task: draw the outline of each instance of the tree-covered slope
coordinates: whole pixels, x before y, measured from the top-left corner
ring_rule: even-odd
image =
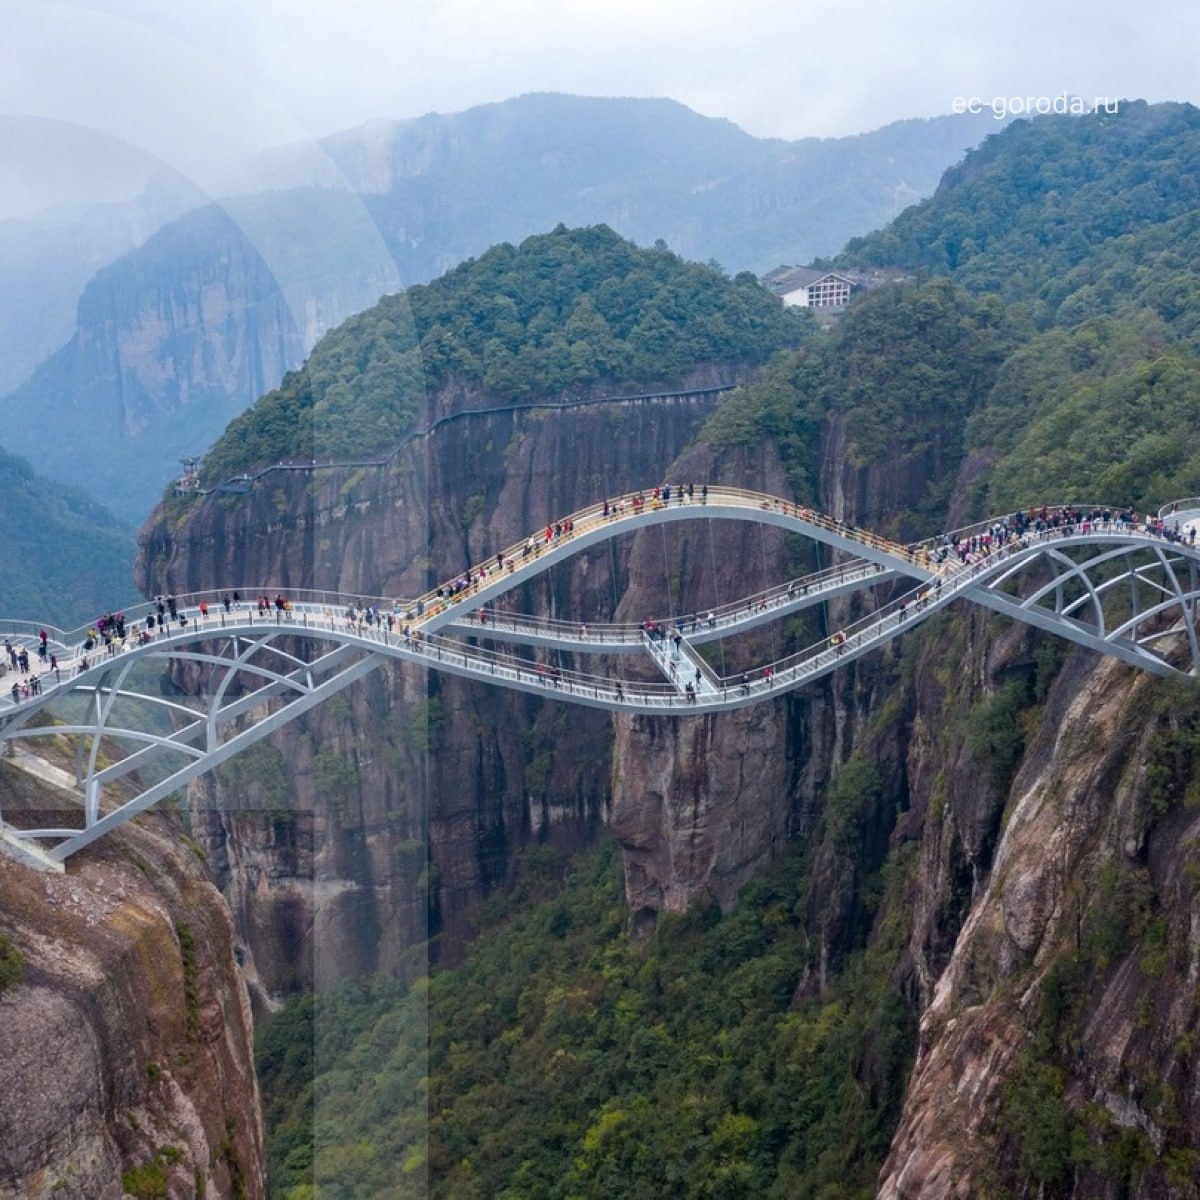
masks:
[[[922,464],[924,495],[914,507],[921,520],[939,520],[945,503],[945,482],[968,451],[963,434],[967,418],[988,399],[1002,365],[1028,334],[1028,322],[992,297],[976,297],[944,280],[923,284],[890,285],[868,293],[848,311],[833,330],[807,344],[802,353],[778,356],[755,382],[725,399],[708,423],[704,437],[718,446],[749,445],[767,438],[782,451],[794,494],[814,503],[821,493],[819,446],[831,435],[838,439],[838,459],[850,470],[888,459]],[[927,532],[906,518],[907,537]]]
[[[0,449],[0,519],[5,530],[6,567],[0,575],[0,617],[45,620],[68,628],[136,598],[132,582],[132,564],[136,549],[133,532],[80,491],[39,478],[27,462]]]
[[[950,275],[965,287],[1031,303],[1042,321],[1077,319],[1104,310],[1150,305],[1173,317],[1186,301],[1177,289],[1163,290],[1161,275],[1186,271],[1194,285],[1198,275],[1194,231],[1200,196],[1200,111],[1189,104],[1122,103],[1119,113],[1044,117],[1013,122],[948,171],[933,196],[905,211],[884,230],[852,241],[836,261],[846,266],[898,266],[911,271]]]
[[[1095,317],[1075,326],[1035,330],[1022,309],[938,281],[889,287],[870,294],[850,310],[833,333],[771,363],[760,380],[727,398],[711,418],[704,436],[719,445],[751,444],[766,437],[782,450],[796,495],[812,499],[820,493],[812,447],[837,428],[843,461],[851,467],[916,459],[931,464],[922,500],[897,517],[902,535],[921,536],[947,518],[955,468],[968,466],[957,486],[957,519],[966,521],[1046,502],[1104,502],[1148,510],[1175,498],[1200,494],[1200,447],[1195,436],[1200,359],[1155,313]]]
[[[894,936],[848,958],[836,985],[819,995],[801,983],[813,964],[802,917],[812,882],[812,853],[797,847],[746,891],[736,912],[722,915],[715,905],[664,922],[648,940],[636,938],[626,925],[617,848],[608,842],[570,865],[548,847],[533,854],[522,889],[495,905],[466,963],[409,989],[382,981],[292,1003],[261,1032],[257,1052],[260,1074],[271,1101],[272,1195],[299,1200],[312,1184],[352,1200],[399,1191],[445,1198],[532,1196],[549,1198],[790,1197],[813,1195],[849,1200],[868,1197],[899,1109],[901,1066],[911,1054],[916,1023],[887,983],[901,948]],[[869,768],[841,787],[842,802],[850,809],[874,783]],[[869,880],[892,904],[899,874]]]
[[[1200,491],[1200,449],[1195,436],[1200,378],[1200,357],[1175,339],[1157,317],[1146,313],[1141,319],[1097,317],[1070,329],[1054,328],[1030,340],[1005,363],[986,402],[968,421],[963,435],[987,467],[976,507],[995,513],[1035,502],[1039,496],[1130,505],[1142,512]]]
[[[531,237],[517,246],[502,244],[429,284],[415,286],[346,321],[319,342],[305,365],[233,422],[205,459],[205,477],[217,482],[234,472],[287,457],[336,457],[382,450],[412,429],[428,398],[454,380],[477,397],[477,406],[501,406],[612,390],[678,385],[705,368],[723,364],[727,371],[764,361],[774,351],[797,343],[809,326],[807,315],[786,309],[747,273],[731,280],[714,268],[688,263],[666,249],[642,250],[602,226]]]
[[[851,243],[840,261],[860,265],[899,265],[919,275],[948,275],[949,283],[906,283],[866,295],[829,336],[809,344],[804,355],[772,366],[769,385],[733,397],[714,418],[710,436],[727,442],[769,435],[786,447],[798,487],[813,483],[808,445],[833,420],[844,433],[846,453],[855,461],[875,461],[882,452],[912,454],[914,429],[949,451],[948,466],[969,458],[971,477],[958,485],[958,517],[977,517],[1052,498],[1130,504],[1140,509],[1200,490],[1200,454],[1195,454],[1195,400],[1200,375],[1200,112],[1188,105],[1133,103],[1111,114],[1016,121],[948,173],[933,198],[905,212],[883,231]],[[926,510],[932,518],[950,493],[933,485]]]

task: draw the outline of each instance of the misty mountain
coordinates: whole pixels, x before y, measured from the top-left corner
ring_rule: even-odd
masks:
[[[72,337],[79,298],[89,279],[105,266],[144,242],[161,224],[201,203],[201,193],[176,177],[158,176],[132,199],[94,203],[62,202],[30,216],[13,216],[0,220],[0,393],[8,392],[24,382],[36,367]]]
[[[25,383],[0,401],[0,440],[52,478],[81,482],[128,520],[144,516],[186,453],[202,453],[231,419],[298,365],[326,329],[403,284],[425,281],[491,246],[556,226],[604,223],[639,243],[663,240],[683,257],[720,262],[729,271],[764,268],[837,250],[850,235],[878,227],[909,201],[932,191],[942,171],[997,125],[990,114],[900,122],[873,133],[842,139],[763,140],[667,100],[610,100],[534,94],[452,115],[371,124],[325,141],[326,160],[313,168],[311,151],[279,152],[272,177],[307,184],[203,208],[176,220],[92,279],[80,300],[74,334]]]
[[[322,140],[318,157],[311,147],[283,148],[263,158],[255,190],[283,183],[348,187],[362,196],[393,252],[405,283],[425,281],[490,246],[554,227],[603,223],[640,244],[661,239],[685,258],[717,261],[727,270],[764,272],[782,261],[802,262],[842,247],[846,240],[880,226],[935,187],[942,172],[1001,125],[990,113],[895,122],[870,133],[840,138],[756,139],[728,120],[705,117],[674,101],[663,99],[603,99],[554,94],[531,94],[449,115],[433,114],[406,121],[377,121]]]
[[[308,188],[291,194],[287,207],[268,196],[209,206],[169,223],[136,251],[97,273],[79,301],[78,326],[72,340],[0,404],[4,443],[20,448],[50,478],[73,482],[106,499],[122,516],[137,516],[179,469],[179,458],[204,448],[248,403],[274,385],[322,332],[367,306],[397,284],[389,258],[355,198],[348,193]]]

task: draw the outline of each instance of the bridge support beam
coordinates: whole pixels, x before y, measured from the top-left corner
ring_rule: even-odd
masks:
[[[1178,671],[1168,663],[1131,642],[1112,637],[1104,638],[1098,636],[1072,619],[1035,607],[1022,605],[1006,596],[983,587],[974,587],[964,592],[967,597],[996,612],[1041,629],[1162,677],[1178,675]]]
[[[66,865],[61,861],[54,859],[48,852],[31,840],[22,838],[17,830],[6,824],[0,824],[0,853],[36,870],[63,873]]]

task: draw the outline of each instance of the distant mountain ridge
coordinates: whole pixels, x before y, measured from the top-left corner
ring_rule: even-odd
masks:
[[[726,270],[763,272],[781,261],[804,261],[841,247],[848,239],[881,225],[934,188],[941,173],[1001,124],[991,116],[909,119],[849,137],[788,140],[753,137],[728,120],[703,116],[669,99],[603,99],[537,92],[451,115],[433,114],[405,121],[375,121],[321,141],[322,161],[298,150],[291,164],[281,150],[276,168],[294,183],[349,187],[363,196],[397,258],[404,282],[422,282],[490,246],[563,224],[577,226],[602,223],[642,245],[661,239],[685,258],[718,261]],[[441,202],[434,225],[413,222],[413,212],[434,196]],[[427,260],[429,234],[441,233],[442,262]]]
[[[729,122],[702,117],[674,102],[533,95],[452,115],[372,125],[326,140],[323,148],[357,191],[315,187],[311,161],[278,168],[301,186],[230,202],[182,216],[93,279],[81,300],[75,334],[28,381],[0,401],[2,441],[52,478],[80,481],[127,520],[144,517],[174,472],[179,454],[204,452],[231,419],[300,364],[323,331],[401,285],[428,280],[489,247],[555,227],[603,223],[643,245],[661,239],[682,256],[756,270],[837,250],[849,236],[882,224],[907,202],[932,190],[941,172],[997,124],[989,114],[908,121],[853,138],[789,142],[755,139]],[[91,437],[103,429],[106,453],[97,456]]]

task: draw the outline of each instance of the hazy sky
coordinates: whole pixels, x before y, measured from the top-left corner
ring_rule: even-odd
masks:
[[[949,112],[956,97],[1108,97],[1193,100],[1200,91],[1200,7],[1195,0],[1018,0],[1005,4],[950,0],[597,0],[120,0],[0,0],[0,118],[40,117],[45,162],[21,139],[0,137],[0,212],[69,191],[72,172],[100,190],[123,175],[124,167],[103,168],[106,152],[124,143],[211,189],[235,155],[262,145],[311,139],[377,117],[400,118],[452,111],[530,91],[560,91],[591,95],[669,96],[711,116],[726,116],[753,134],[792,137],[860,132],[899,118]],[[91,149],[81,149],[81,131],[94,133]]]

